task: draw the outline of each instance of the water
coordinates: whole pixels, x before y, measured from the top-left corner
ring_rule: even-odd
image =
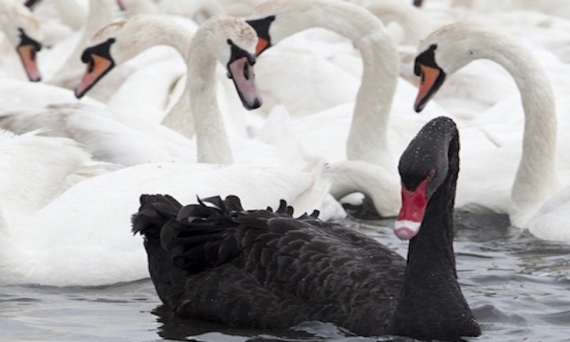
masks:
[[[467,340],[480,341],[570,341],[570,245],[539,240],[517,229],[509,228],[504,217],[494,216],[479,217],[457,216],[458,227],[454,244],[461,287],[465,296],[481,325],[483,332],[481,337]],[[256,331],[226,328],[219,325],[173,318],[163,309],[149,279],[132,283],[92,288],[62,288],[35,286],[0,286],[0,341],[144,341],[189,340],[213,342],[272,341],[374,341],[378,339],[353,336],[329,324],[310,322],[287,331]],[[408,244],[398,241],[387,227],[391,221],[349,221],[352,225],[397,250],[400,254],[405,255]],[[410,341],[399,337],[398,341]]]

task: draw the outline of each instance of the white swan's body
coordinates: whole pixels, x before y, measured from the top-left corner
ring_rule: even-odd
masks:
[[[118,122],[113,114],[106,109],[82,104],[73,104],[67,103],[49,105],[44,108],[0,110],[0,126],[13,132],[22,133],[44,128],[41,134],[47,136],[71,138],[84,146],[89,153],[98,160],[125,166],[129,166],[152,162],[196,162],[195,143],[166,128],[159,125],[139,122],[136,127]]]
[[[83,181],[67,191],[22,224],[14,227],[0,227],[1,240],[0,263],[0,284],[28,283],[61,286],[93,286],[134,280],[148,277],[145,253],[139,239],[133,237],[129,230],[131,214],[137,211],[139,195],[143,193],[170,193],[188,201],[194,201],[196,196],[205,197],[219,195],[237,194],[242,200],[245,207],[254,208],[270,206],[277,207],[280,199],[285,199],[295,207],[295,212],[300,214],[304,211],[324,208],[314,207],[314,203],[321,203],[328,194],[327,181],[319,179],[321,170],[317,168],[311,172],[293,172],[283,169],[265,169],[243,165],[221,166],[206,164],[145,164],[121,170]]]
[[[445,27],[430,35],[420,46],[419,51],[424,52],[430,50],[434,51],[436,65],[440,72],[450,74],[476,59],[483,58],[489,59],[504,67],[514,79],[520,92],[525,116],[524,121],[524,133],[522,143],[522,152],[515,176],[494,168],[503,160],[513,160],[512,155],[506,154],[510,149],[501,148],[492,153],[467,156],[463,156],[463,168],[462,174],[463,182],[474,182],[463,174],[465,170],[474,166],[479,166],[478,174],[486,179],[490,178],[503,189],[510,188],[510,199],[503,200],[502,207],[507,208],[512,225],[521,228],[529,228],[534,234],[543,238],[556,239],[565,234],[565,240],[570,241],[570,233],[542,234],[534,227],[541,220],[535,216],[543,212],[552,211],[552,203],[546,204],[546,208],[539,209],[560,187],[555,170],[557,129],[557,118],[553,90],[545,71],[540,64],[530,52],[506,36],[482,29],[480,25],[469,23],[462,23]],[[479,198],[477,191],[465,194],[473,201],[484,207],[488,204]],[[558,221],[557,230],[568,231],[565,221]],[[463,186],[460,179],[458,189],[460,193]],[[478,183],[471,183],[474,188],[478,187]]]
[[[70,139],[44,137],[38,136],[33,132],[18,136],[0,129],[0,191],[1,195],[0,208],[8,225],[15,226],[24,223],[39,210],[67,189],[82,180],[105,172],[113,167],[108,165],[92,162],[91,156]]]

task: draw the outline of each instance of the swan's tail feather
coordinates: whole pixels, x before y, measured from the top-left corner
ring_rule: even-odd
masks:
[[[235,216],[244,211],[240,199],[236,196],[230,195],[223,200],[218,196],[198,200],[198,204],[193,204],[183,207],[178,213],[175,220],[170,220],[163,228],[161,234],[161,243],[163,247],[169,254],[175,266],[185,270],[190,273],[196,273],[200,271],[226,262],[239,254],[239,246],[238,237],[234,236],[232,228],[237,228],[241,224],[234,220]]]
[[[186,277],[186,272],[174,266],[168,253],[161,245],[160,238],[161,232],[166,224],[175,220],[182,207],[180,203],[170,196],[166,195],[142,195],[140,198],[141,205],[138,212],[132,216],[132,232],[135,234],[139,233],[145,237],[144,245],[148,259],[148,269],[158,295],[165,304],[172,306],[177,302],[184,292]]]
[[[132,231],[134,234],[138,233],[148,238],[153,237],[158,237],[162,228],[167,221],[176,217],[182,206],[181,204],[169,195],[141,195],[140,200],[141,205],[138,212],[132,216]]]
[[[250,237],[267,231],[269,220],[276,218],[293,218],[293,209],[283,199],[275,212],[270,207],[266,210],[244,210],[238,197],[231,195],[222,200],[219,196],[198,200],[198,204],[194,204],[183,207],[176,215],[176,219],[172,219],[165,223],[160,234],[161,245],[168,253],[175,266],[185,270],[191,274],[229,262],[241,252],[243,248],[242,244],[246,234]],[[304,214],[297,220],[318,220],[318,212],[314,212],[310,215]]]

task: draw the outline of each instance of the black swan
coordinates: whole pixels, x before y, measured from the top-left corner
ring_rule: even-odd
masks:
[[[396,234],[410,238],[407,264],[401,256],[373,239],[339,224],[321,222],[315,213],[293,218],[293,209],[282,202],[278,210],[244,210],[237,196],[215,197],[184,207],[168,195],[142,195],[140,211],[133,216],[133,232],[144,235],[150,274],[160,298],[177,316],[216,322],[238,327],[261,328],[286,328],[311,320],[330,322],[360,335],[377,336],[389,334],[424,339],[454,340],[464,336],[479,336],[481,331],[458,285],[453,249],[452,216],[456,184],[459,168],[459,139],[455,124],[450,118],[439,117],[426,124],[402,155],[399,166],[402,183],[403,206],[397,222]],[[422,227],[414,227],[414,220],[420,219]]]

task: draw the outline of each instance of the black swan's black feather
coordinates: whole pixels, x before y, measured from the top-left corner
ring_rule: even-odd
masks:
[[[457,156],[459,144],[457,131],[451,119],[439,118],[426,125],[407,150],[424,151],[419,144],[428,136],[435,152],[421,163],[432,162],[445,173],[428,204],[426,216],[418,235],[411,240],[407,262],[399,255],[371,238],[340,225],[319,221],[317,213],[294,218],[292,208],[282,200],[277,210],[244,210],[237,196],[212,197],[184,207],[169,196],[141,196],[141,209],[133,217],[133,231],[145,236],[145,245],[149,258],[149,270],[160,298],[179,316],[212,321],[240,327],[261,328],[286,328],[308,320],[331,322],[362,335],[398,334],[419,338],[456,339],[462,336],[478,336],[480,331],[458,285],[452,246],[451,219],[459,161]],[[409,178],[409,167],[421,175],[423,171],[410,158],[419,153],[404,152],[399,166],[403,181],[415,182],[414,177]],[[441,159],[441,149],[446,151],[444,163]]]

